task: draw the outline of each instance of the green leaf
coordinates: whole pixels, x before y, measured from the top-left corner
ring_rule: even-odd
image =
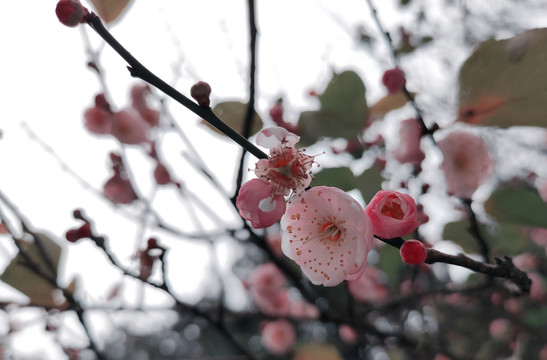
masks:
[[[526,188],[521,188],[503,187],[494,191],[484,205],[487,213],[501,223],[510,223],[525,226],[547,227],[547,204],[540,197],[536,189]]]
[[[44,306],[55,306],[56,304],[52,297],[52,291],[57,288],[51,284],[24,265],[26,262],[25,258],[19,253],[13,258],[0,277],[0,280],[16,289],[30,298],[32,303],[38,304]],[[51,262],[53,268],[52,270],[42,255],[39,248],[35,242],[23,242],[22,244],[26,249],[26,253],[30,256],[34,263],[38,264],[42,271],[56,279],[57,275],[58,266],[62,250],[60,246],[46,234],[38,233],[38,238],[41,245]]]
[[[373,165],[372,167],[366,170],[360,175],[356,178],[356,186],[360,191],[366,204],[368,204],[372,198],[381,188],[381,184],[384,179],[381,174],[381,170],[377,166]]]
[[[325,168],[318,172],[314,176],[313,186],[318,186],[322,185],[327,186],[337,187],[345,191],[350,191],[356,187],[356,180],[353,174],[349,168],[345,167],[339,167],[335,168]]]
[[[243,129],[243,125],[247,109],[247,104],[236,101],[229,101],[225,102],[221,102],[214,106],[213,111],[219,118],[236,131],[241,134]],[[252,136],[262,129],[263,123],[259,115],[255,111],[252,123],[251,134]],[[203,119],[201,122],[217,133],[224,136],[225,135]]]
[[[497,126],[503,128],[514,126],[547,126],[547,122],[544,113],[544,105],[547,101],[547,68],[545,64],[547,60],[547,29],[536,29],[527,31],[512,38],[498,41],[491,39],[481,44],[479,48],[468,58],[461,68],[459,78],[460,85],[459,94],[459,112],[458,121],[486,126]]]
[[[324,92],[320,97],[321,108],[317,111],[309,111],[301,113],[298,125],[304,142],[312,143],[323,137],[354,139],[361,133],[368,110],[365,95],[365,85],[359,76],[354,71],[345,71],[339,74],[334,73],[332,78]]]

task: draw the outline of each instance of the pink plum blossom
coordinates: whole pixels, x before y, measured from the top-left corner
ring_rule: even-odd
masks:
[[[314,156],[310,156],[303,153],[301,149],[297,149],[293,146],[299,141],[300,137],[292,133],[281,127],[273,127],[262,130],[257,136],[256,143],[261,146],[270,149],[270,154],[268,158],[259,160],[256,165],[255,174],[260,178],[271,182],[275,193],[281,195],[289,195],[291,190],[295,193],[300,193],[310,184],[312,179],[311,170],[314,160]]]
[[[490,176],[492,169],[492,161],[489,154],[488,147],[484,140],[470,133],[461,131],[455,131],[439,141],[437,144],[443,155],[444,159],[441,165],[447,184],[447,190],[449,194],[463,198],[469,199],[480,185],[484,183]]]
[[[396,148],[392,152],[393,157],[400,163],[409,163],[417,166],[424,160],[425,156],[420,147],[420,143],[423,132],[422,126],[416,118],[412,118],[401,121],[399,129],[399,141]]]
[[[415,230],[419,223],[417,216],[417,208],[414,199],[409,195],[394,191],[382,190],[377,192],[365,209],[366,213],[370,219],[374,230],[374,234],[382,238],[386,239],[405,236]]]
[[[278,319],[278,320],[267,322],[262,330],[262,343],[265,348],[272,353],[277,355],[281,355],[289,351],[293,346],[296,340],[296,333],[292,324],[284,319]]]
[[[279,221],[284,212],[286,207],[284,196],[275,194],[269,182],[261,179],[252,179],[244,184],[240,190],[236,202],[239,213],[243,218],[251,222],[251,224],[255,229],[268,227]]]
[[[318,186],[299,194],[289,201],[286,212],[281,219],[281,226],[284,231],[282,239],[282,249],[285,255],[295,261],[301,268],[304,274],[315,284],[322,284],[326,286],[334,286],[345,280],[356,280],[363,274],[366,258],[372,246],[373,236],[371,223],[358,202],[342,190],[332,187]]]

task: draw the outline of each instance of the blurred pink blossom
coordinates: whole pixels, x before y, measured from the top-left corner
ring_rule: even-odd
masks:
[[[131,103],[133,108],[138,111],[139,114],[142,118],[150,127],[156,127],[159,123],[160,113],[156,110],[151,108],[148,104],[147,99],[151,93],[150,88],[148,84],[135,84],[131,89]]]
[[[354,328],[347,324],[343,324],[339,326],[338,331],[339,335],[342,340],[343,341],[348,344],[353,344],[357,342],[358,338],[358,334]]]
[[[124,110],[114,113],[112,119],[112,128],[111,132],[113,136],[117,138],[121,143],[133,145],[150,142],[147,133],[149,126],[142,118],[138,112],[131,108],[129,108]]]
[[[275,264],[271,263],[267,263],[258,266],[254,269],[247,281],[247,283],[252,292],[262,296],[270,296],[277,292],[284,287],[286,280],[284,276]]]
[[[281,242],[282,237],[281,232],[277,231],[275,232],[269,233],[266,235],[266,239],[268,246],[272,252],[273,253],[277,256],[281,256],[282,255]]]
[[[532,240],[536,245],[541,246],[546,246],[547,248],[547,228],[543,228],[535,227],[537,228],[532,228],[530,232],[530,236]]]
[[[420,164],[426,156],[420,148],[420,143],[423,132],[422,126],[416,118],[411,118],[401,121],[399,129],[399,141],[396,148],[392,152],[393,157],[400,163],[409,163],[416,166]]]
[[[509,335],[509,331],[511,323],[507,319],[501,318],[499,318],[492,321],[489,326],[489,332],[491,337],[497,339],[504,338]]]
[[[382,238],[386,239],[405,236],[415,230],[419,223],[417,216],[417,208],[414,199],[409,195],[395,191],[379,190],[364,210],[370,219],[373,226],[374,234]]]
[[[369,266],[365,268],[363,275],[359,279],[352,281],[348,281],[348,288],[353,297],[359,301],[368,303],[380,301],[385,299],[389,296],[389,292],[382,282],[381,279],[383,275],[381,271],[374,267]]]
[[[470,133],[461,131],[454,131],[437,143],[444,157],[441,167],[446,180],[448,193],[461,198],[470,199],[476,189],[488,179],[492,171],[492,161],[490,157],[487,145],[481,138]]]
[[[284,254],[296,262],[301,268],[304,274],[315,284],[322,284],[326,286],[334,286],[345,280],[356,280],[363,274],[366,258],[372,246],[373,238],[372,227],[369,220],[358,202],[342,190],[332,187],[318,186],[298,195],[289,201],[286,212],[281,219],[281,226],[284,231],[282,239],[282,249]]]
[[[281,355],[289,351],[293,346],[296,340],[296,333],[292,324],[284,319],[279,319],[274,321],[270,321],[265,324],[262,330],[262,338],[261,338],[263,346],[270,352],[277,355]]]

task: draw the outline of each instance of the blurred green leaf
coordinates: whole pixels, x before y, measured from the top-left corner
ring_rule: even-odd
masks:
[[[466,253],[478,253],[477,241],[468,231],[470,224],[468,219],[464,219],[459,221],[451,222],[445,225],[443,232],[443,240],[450,240],[462,247]],[[485,230],[483,226],[480,226],[481,234],[485,234]]]
[[[547,307],[542,307],[542,308],[530,310],[524,316],[524,320],[527,325],[531,327],[539,330],[540,329],[547,330]]]
[[[532,244],[528,237],[522,232],[520,226],[502,223],[498,226],[490,230],[483,224],[478,224],[480,233],[485,240],[489,244],[493,256],[512,256],[520,254]],[[478,253],[479,251],[477,240],[468,230],[470,227],[470,222],[467,218],[459,221],[451,222],[445,225],[443,232],[443,239],[452,241],[461,246],[466,253]]]
[[[318,186],[322,185],[327,186],[337,187],[345,191],[350,191],[356,187],[356,180],[353,174],[349,168],[345,167],[339,167],[335,168],[325,168],[318,172],[314,176],[313,186]]]
[[[383,246],[378,249],[379,255],[379,261],[376,266],[383,271],[384,271],[387,277],[388,283],[393,289],[397,289],[400,287],[401,275],[405,266],[401,258],[399,250],[390,246]]]
[[[16,289],[30,298],[32,303],[39,304],[43,306],[55,306],[56,304],[52,297],[52,291],[57,288],[55,287],[33,271],[24,265],[26,262],[25,258],[19,253],[13,258],[0,277],[0,280]],[[22,245],[26,248],[26,252],[37,265],[41,268],[43,272],[57,279],[57,272],[62,250],[60,246],[46,234],[38,233],[38,237],[41,245],[51,262],[54,269],[51,269],[49,265],[42,255],[39,248],[35,242],[23,242]]]
[[[374,164],[372,167],[366,170],[360,175],[356,178],[356,188],[360,190],[361,193],[366,204],[368,204],[372,198],[381,188],[381,184],[384,179],[381,174],[381,170]]]
[[[458,121],[486,126],[496,126],[504,128],[512,126],[547,126],[547,122],[544,114],[544,108],[547,101],[547,68],[545,64],[547,60],[547,29],[536,29],[527,31],[512,38],[498,41],[491,39],[483,43],[479,47],[466,61],[461,68],[459,78],[460,85],[459,94],[459,112]]]
[[[363,128],[365,119],[368,109],[365,94],[366,89],[364,84],[360,77],[353,71],[345,71],[339,74],[334,73],[332,78],[324,92],[320,97],[321,108],[317,111],[310,111],[302,112],[300,116],[298,126],[301,132],[301,137],[305,144],[310,144],[315,142],[322,137],[353,139],[357,139]]]
[[[540,197],[536,189],[526,188],[521,188],[503,187],[494,191],[484,205],[488,214],[501,223],[510,223],[525,226],[547,227],[547,204]]]
[[[407,104],[408,100],[405,94],[401,91],[394,94],[388,94],[386,95],[373,105],[370,108],[369,112],[372,118],[376,119],[380,119],[384,117],[386,113],[400,108]],[[417,93],[411,93],[413,99]]]
[[[243,129],[243,125],[247,109],[247,105],[248,104],[236,101],[229,101],[225,102],[222,102],[215,105],[212,110],[218,117],[236,131],[241,134]],[[251,130],[251,135],[255,134],[263,128],[263,122],[259,115],[255,112],[253,119],[253,122]],[[226,136],[204,120],[200,122],[204,124],[217,133]]]

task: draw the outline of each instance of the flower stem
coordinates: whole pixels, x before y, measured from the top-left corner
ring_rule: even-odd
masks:
[[[144,66],[123,47],[107,30],[98,16],[91,12],[87,17],[86,21],[97,34],[106,42],[129,64],[128,69],[131,76],[139,78],[152,85],[202,118],[256,157],[260,159],[267,158],[267,155],[216,116],[210,107],[204,107],[200,106],[179,92],[149,70]]]

